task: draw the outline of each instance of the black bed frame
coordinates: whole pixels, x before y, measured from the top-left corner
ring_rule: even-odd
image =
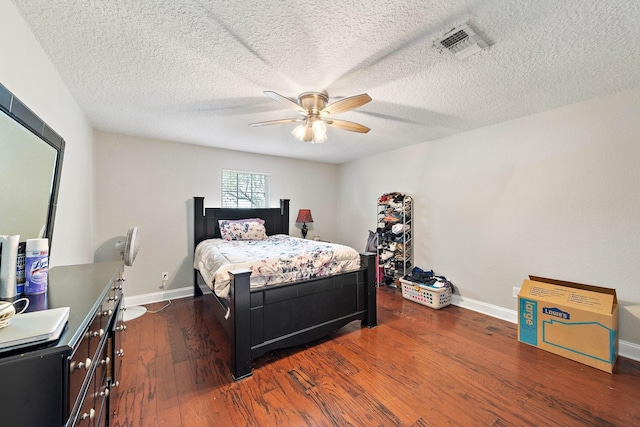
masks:
[[[252,375],[252,360],[272,350],[309,343],[326,336],[354,320],[361,320],[362,326],[373,327],[377,324],[376,300],[375,253],[363,253],[361,257],[361,268],[355,271],[286,284],[250,289],[250,270],[236,270],[230,272],[231,278],[229,301],[218,298],[211,290],[198,271],[194,269],[194,296],[211,295],[216,298],[215,314],[230,338],[230,367],[233,378],[238,380]],[[263,218],[267,234],[289,234],[289,199],[281,199],[279,208],[238,209],[234,208],[204,208],[204,197],[194,197],[194,248],[203,240],[220,236],[218,219]],[[225,317],[229,308],[229,316]]]

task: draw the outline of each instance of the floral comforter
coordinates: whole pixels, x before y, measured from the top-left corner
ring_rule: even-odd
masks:
[[[230,281],[229,270],[248,269],[252,271],[250,282],[251,288],[310,279],[322,276],[357,270],[360,266],[360,256],[356,250],[347,246],[304,239],[283,235],[273,235],[264,240],[240,240],[228,241],[221,239],[211,239],[201,242],[196,248],[194,258],[194,268],[199,270],[209,287],[221,298],[228,298]]]

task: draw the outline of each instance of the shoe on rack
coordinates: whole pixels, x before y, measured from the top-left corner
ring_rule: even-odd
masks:
[[[400,234],[409,229],[409,226],[406,224],[401,224],[397,223],[392,226],[392,232],[395,234]]]
[[[399,242],[397,243],[396,244],[396,250],[399,252],[408,252],[411,250],[411,246],[409,242],[405,243]]]
[[[399,219],[396,215],[386,215],[385,217],[384,215],[383,221],[387,223],[395,223],[400,221],[400,217]]]
[[[402,242],[409,241],[411,237],[411,234],[409,233],[405,233],[403,234],[394,234],[392,238],[389,240],[397,242]]]
[[[393,257],[394,256],[394,252],[389,251],[385,250],[381,255],[380,253],[380,259],[384,261],[385,261]]]
[[[389,232],[385,232],[381,234],[381,240],[389,242],[394,240],[395,239],[395,235],[393,233]]]

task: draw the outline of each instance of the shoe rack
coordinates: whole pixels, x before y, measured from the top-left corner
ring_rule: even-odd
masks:
[[[378,283],[398,288],[398,280],[411,272],[413,261],[413,229],[412,225],[413,209],[413,202],[411,197],[398,192],[384,194],[378,198],[377,210],[378,258]]]

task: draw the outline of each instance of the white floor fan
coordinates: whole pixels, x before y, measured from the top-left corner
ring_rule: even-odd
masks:
[[[120,241],[116,243],[115,248],[120,252],[125,265],[128,266],[132,266],[139,250],[138,235],[138,231],[137,227],[133,227],[128,230],[125,241]],[[145,306],[131,306],[126,308],[123,317],[123,321],[127,322],[128,321],[139,317],[145,314],[147,310]]]

